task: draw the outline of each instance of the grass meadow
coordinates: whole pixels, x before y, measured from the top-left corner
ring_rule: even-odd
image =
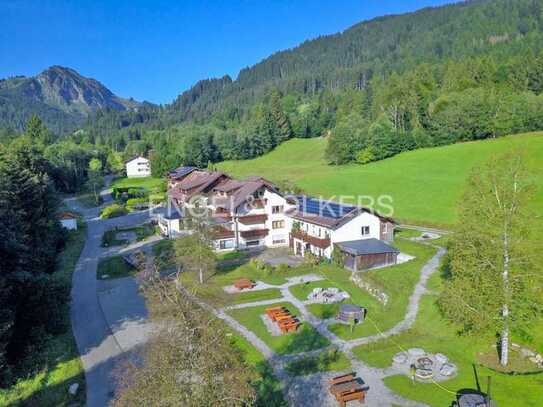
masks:
[[[442,147],[430,148],[403,153],[389,159],[365,165],[354,164],[339,166],[328,165],[324,155],[327,141],[323,138],[305,139],[294,139],[284,143],[267,155],[255,159],[242,161],[226,161],[217,165],[219,169],[236,176],[259,175],[276,182],[283,181],[293,182],[308,194],[319,195],[332,199],[341,196],[370,196],[375,199],[385,195],[392,197],[394,216],[401,221],[440,226],[450,226],[456,221],[456,206],[464,190],[466,180],[473,168],[485,162],[492,156],[517,148],[526,153],[528,166],[534,173],[534,182],[538,188],[536,198],[532,205],[534,209],[541,208],[543,201],[543,132],[472,142],[462,143]],[[377,204],[376,209],[384,209]]]

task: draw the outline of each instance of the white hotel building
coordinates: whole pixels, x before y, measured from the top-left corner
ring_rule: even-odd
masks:
[[[250,177],[243,180],[236,180],[221,172],[201,170],[191,167],[181,167],[168,175],[168,196],[183,211],[194,205],[196,199],[208,209],[213,223],[214,239],[214,248],[219,251],[226,250],[289,246],[295,255],[304,256],[307,252],[330,259],[334,250],[340,250],[343,254],[346,267],[356,270],[396,263],[399,251],[387,243],[393,241],[394,220],[383,216],[367,208],[321,200],[304,196],[283,195],[274,184],[260,177]],[[182,221],[172,224],[164,215],[158,222],[164,233],[170,236],[181,233]]]

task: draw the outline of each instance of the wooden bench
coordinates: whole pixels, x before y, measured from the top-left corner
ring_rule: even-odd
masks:
[[[341,394],[336,396],[336,397],[339,402],[340,407],[346,407],[346,403],[349,401],[355,400],[359,400],[361,404],[363,404],[365,400],[365,391],[363,390],[357,390],[350,392]]]
[[[354,373],[350,373],[348,374],[347,374],[331,378],[330,380],[329,378],[329,383],[330,385],[334,385],[351,381],[353,381],[355,378],[356,377]]]
[[[284,333],[295,332],[300,325],[300,322],[296,320],[294,320],[287,323],[281,324],[280,323],[279,327],[282,333]]]
[[[287,320],[290,320],[294,318],[290,313],[287,313],[283,314],[275,315],[274,320],[279,323],[280,322]]]
[[[236,289],[240,290],[247,289],[252,289],[255,285],[251,280],[244,278],[237,280],[234,285]]]
[[[282,307],[273,307],[275,308],[270,308],[266,309],[266,313],[269,317],[273,319],[273,316],[281,313],[288,312],[288,311],[286,308]]]

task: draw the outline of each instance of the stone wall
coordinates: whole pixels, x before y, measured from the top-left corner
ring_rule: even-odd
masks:
[[[389,300],[389,296],[385,293],[379,289],[375,287],[370,283],[362,279],[361,273],[352,273],[350,280],[357,286],[365,290],[382,304],[386,306]]]

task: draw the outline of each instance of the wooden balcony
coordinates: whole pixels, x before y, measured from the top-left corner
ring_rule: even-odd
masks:
[[[256,230],[252,230],[242,231],[240,233],[241,237],[245,239],[260,238],[264,237],[268,235],[269,231],[268,229],[254,229]]]
[[[266,222],[267,218],[268,218],[266,214],[261,214],[263,215],[250,215],[239,217],[239,222],[245,225],[247,225],[262,224]]]
[[[307,234],[306,232],[299,229],[294,229],[290,232],[292,237],[303,241],[319,248],[324,249],[328,248],[331,243],[330,237],[320,238]]]
[[[214,226],[212,230],[212,235],[213,239],[226,239],[233,238],[236,236],[235,235],[234,231],[233,231],[221,226]]]

